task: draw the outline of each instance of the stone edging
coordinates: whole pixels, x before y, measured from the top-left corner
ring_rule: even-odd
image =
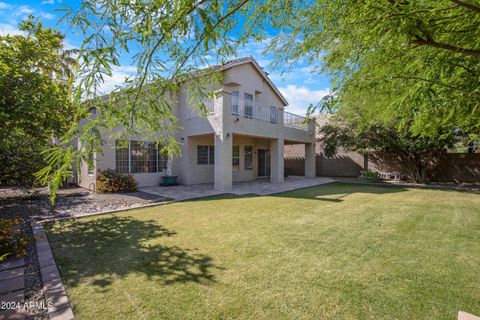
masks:
[[[41,224],[37,222],[31,222],[34,237],[36,241],[36,247],[39,267],[43,285],[43,289],[47,306],[47,312],[49,320],[73,320],[74,316],[65,289],[63,285],[56,265],[52,254],[48,240]]]

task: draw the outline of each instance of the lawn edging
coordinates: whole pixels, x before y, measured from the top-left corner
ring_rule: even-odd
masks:
[[[49,320],[73,320],[74,316],[65,288],[63,284],[48,241],[42,226],[40,223],[35,221],[31,223],[32,228],[35,241],[39,267],[40,271],[45,299],[47,303],[47,312]]]

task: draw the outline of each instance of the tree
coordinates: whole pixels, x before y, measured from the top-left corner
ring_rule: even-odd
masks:
[[[460,139],[456,132],[450,128],[445,128],[435,136],[427,136],[415,135],[407,125],[400,128],[370,119],[365,114],[362,110],[357,109],[354,111],[340,112],[332,116],[329,122],[320,129],[326,156],[331,156],[335,154],[338,147],[343,147],[347,149],[369,154],[379,159],[388,162],[394,161],[400,164],[409,178],[419,183],[425,183],[429,171],[434,170],[439,156]]]
[[[338,1],[316,0],[303,7],[299,7],[295,14],[295,19],[283,19],[282,33],[270,44],[276,53],[278,63],[306,59],[321,72],[327,72],[332,78],[332,101],[330,105],[334,110],[354,108],[359,102],[370,106],[363,110],[376,118],[379,124],[396,126],[398,130],[408,130],[412,136],[417,136],[434,138],[446,128],[456,127],[472,133],[480,133],[480,5],[474,1],[438,0],[413,1],[407,0],[366,0],[360,1],[346,0]]]
[[[63,47],[64,36],[52,29],[46,28],[31,16],[20,24],[20,30],[24,31],[27,35],[0,36],[0,156],[2,160],[0,184],[31,184],[35,181],[34,173],[45,165],[41,153],[47,146],[49,139],[62,134],[67,130],[67,125],[73,114],[71,104],[71,72],[72,60],[68,57],[69,53]]]

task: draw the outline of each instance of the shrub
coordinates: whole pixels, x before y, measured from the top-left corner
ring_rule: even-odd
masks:
[[[23,219],[0,219],[0,261],[4,260],[11,257],[17,257],[22,256],[27,254],[25,248],[29,241],[28,237],[22,232]]]
[[[117,192],[133,192],[137,190],[137,184],[134,177],[131,175],[126,175],[118,173],[111,169],[106,170],[98,172],[96,180],[96,191],[100,193]]]
[[[381,179],[381,177],[380,173],[377,172],[372,170],[367,170],[363,172],[361,177],[367,180],[377,181]]]

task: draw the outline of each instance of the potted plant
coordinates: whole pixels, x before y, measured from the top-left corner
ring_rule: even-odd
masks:
[[[176,185],[178,184],[177,180],[178,176],[173,174],[173,170],[172,163],[171,159],[169,158],[167,162],[167,168],[166,175],[162,176],[160,185],[161,184],[163,186],[171,186]]]

